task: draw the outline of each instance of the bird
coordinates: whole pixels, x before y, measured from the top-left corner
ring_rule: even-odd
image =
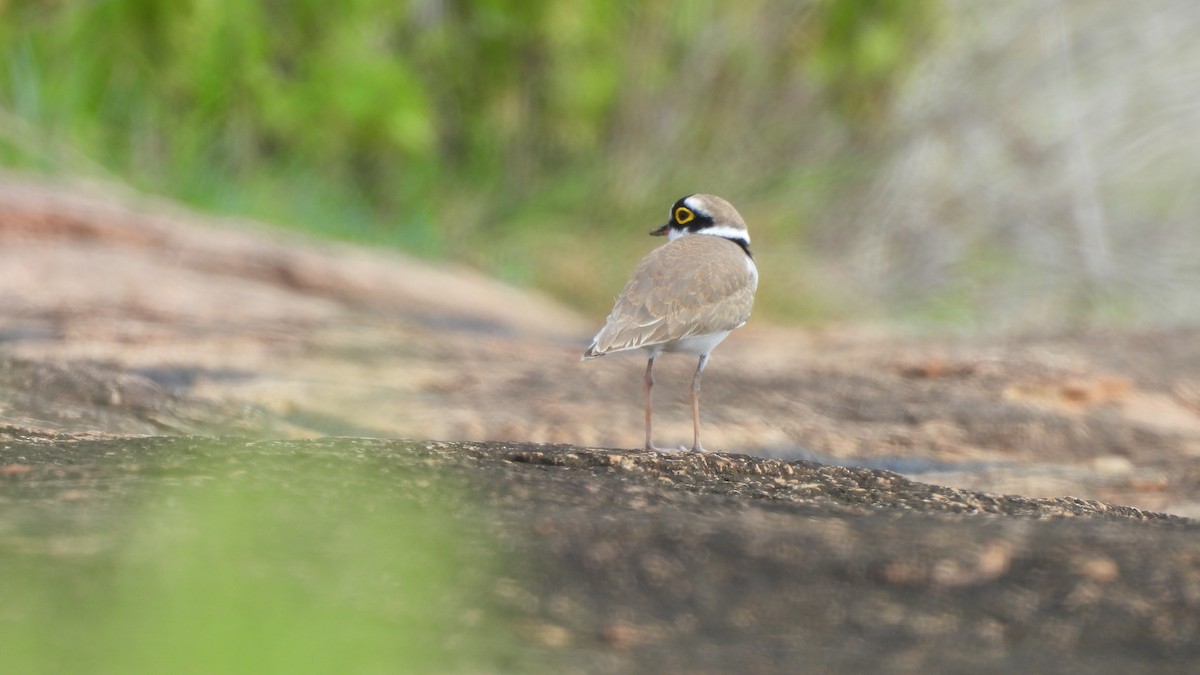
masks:
[[[649,355],[643,381],[646,450],[655,450],[652,432],[652,411],[653,365],[663,352],[681,352],[699,357],[690,388],[694,433],[692,451],[703,452],[700,436],[700,380],[712,350],[734,330],[744,325],[750,316],[758,283],[758,272],[751,250],[747,226],[737,210],[725,199],[709,194],[692,194],[675,201],[665,224],[648,233],[653,236],[667,236],[668,242],[652,250],[638,264],[614,304],[603,328],[598,332],[582,356],[583,362],[610,353],[641,349]]]

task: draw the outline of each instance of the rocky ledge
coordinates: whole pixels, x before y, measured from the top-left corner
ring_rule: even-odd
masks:
[[[383,484],[418,497],[435,483],[463,496],[462,516],[480,522],[516,565],[489,584],[498,608],[519,638],[564,672],[858,672],[881,669],[904,672],[1081,672],[1186,671],[1200,666],[1200,527],[1192,520],[1094,501],[1006,496],[921,484],[890,472],[718,453],[649,452],[511,443],[473,443],[339,438],[279,441],[197,437],[87,437],[11,427],[0,429],[0,499],[12,505],[36,503],[63,511],[94,514],[100,506],[142,486],[211,471],[211,460],[231,462],[260,481],[287,483],[294,468],[362,464]]]
[[[722,366],[706,382],[706,440],[749,454],[647,452],[532,444],[379,440],[383,437],[525,440],[628,447],[641,439],[640,366],[616,359],[580,367],[577,356],[596,325],[551,302],[461,269],[438,267],[405,256],[300,240],[257,223],[216,221],[141,197],[127,199],[3,176],[0,185],[0,499],[0,591],[27,586],[31,559],[71,581],[84,557],[104,569],[131,530],[130,512],[177,509],[189,487],[232,485],[287,497],[277,509],[340,523],[373,499],[412,499],[425,512],[450,514],[474,533],[462,573],[480,569],[485,582],[454,578],[453,587],[481,597],[467,628],[495,624],[553,673],[856,672],[1200,672],[1200,532],[1195,521],[1152,512],[1200,515],[1200,328],[967,338],[891,337],[853,326],[809,332],[751,324],[721,349]],[[691,438],[691,418],[681,389],[695,364],[665,361],[657,427],[661,438]],[[891,472],[759,458],[770,455],[903,468],[921,482]],[[391,546],[412,546],[399,523],[381,529]],[[0,635],[21,623],[20,614],[0,608]],[[516,662],[464,672],[537,672]],[[54,623],[27,635],[34,640],[65,635]],[[327,545],[306,520],[296,536]],[[56,605],[79,617],[76,599]]]

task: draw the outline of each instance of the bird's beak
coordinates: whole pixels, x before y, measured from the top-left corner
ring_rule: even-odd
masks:
[[[652,236],[663,236],[667,235],[671,223],[667,223],[649,233]]]

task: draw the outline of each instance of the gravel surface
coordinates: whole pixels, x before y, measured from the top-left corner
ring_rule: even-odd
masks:
[[[15,521],[29,508],[54,522],[84,524],[66,529],[93,550],[103,550],[104,515],[125,497],[189,480],[221,481],[215,465],[265,484],[288,484],[296,472],[352,462],[377,469],[379,480],[419,499],[430,483],[412,476],[438,475],[440,488],[462,494],[463,516],[484,523],[496,545],[518,563],[491,582],[492,608],[552,672],[803,672],[1186,672],[1200,665],[1200,527],[1191,520],[1093,501],[996,495],[913,482],[891,472],[756,458],[744,455],[643,452],[525,444],[334,439],[278,441],[193,437],[89,438],[28,435],[9,427],[0,446],[0,500]],[[60,530],[42,535],[62,551],[78,550]],[[0,551],[14,544],[0,529]]]
[[[495,610],[553,672],[1194,672],[1200,669],[1200,543],[1193,518],[1200,514],[1200,330],[1192,327],[1024,336],[901,336],[860,327],[807,331],[751,323],[722,344],[706,372],[704,418],[706,455],[609,449],[641,446],[641,361],[611,357],[580,365],[578,357],[598,322],[466,270],[287,236],[258,223],[209,220],[146,198],[8,179],[0,180],[0,383],[0,552],[32,547],[85,553],[102,550],[128,496],[212,475],[200,459],[231,458],[265,483],[286,485],[295,466],[360,461],[379,468],[379,484],[420,498],[429,484],[390,467],[425,467],[467,498],[460,517],[484,523],[516,565],[492,583]],[[656,437],[664,445],[690,440],[689,359],[664,359],[656,368]]]

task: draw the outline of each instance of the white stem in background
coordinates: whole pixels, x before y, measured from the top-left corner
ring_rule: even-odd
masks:
[[[1068,125],[1069,180],[1072,194],[1072,210],[1082,258],[1089,278],[1094,282],[1109,278],[1112,265],[1105,213],[1098,191],[1095,166],[1086,135],[1077,87],[1077,75],[1072,54],[1071,38],[1064,3],[1059,0],[1055,20],[1062,69],[1064,94],[1062,98]]]

